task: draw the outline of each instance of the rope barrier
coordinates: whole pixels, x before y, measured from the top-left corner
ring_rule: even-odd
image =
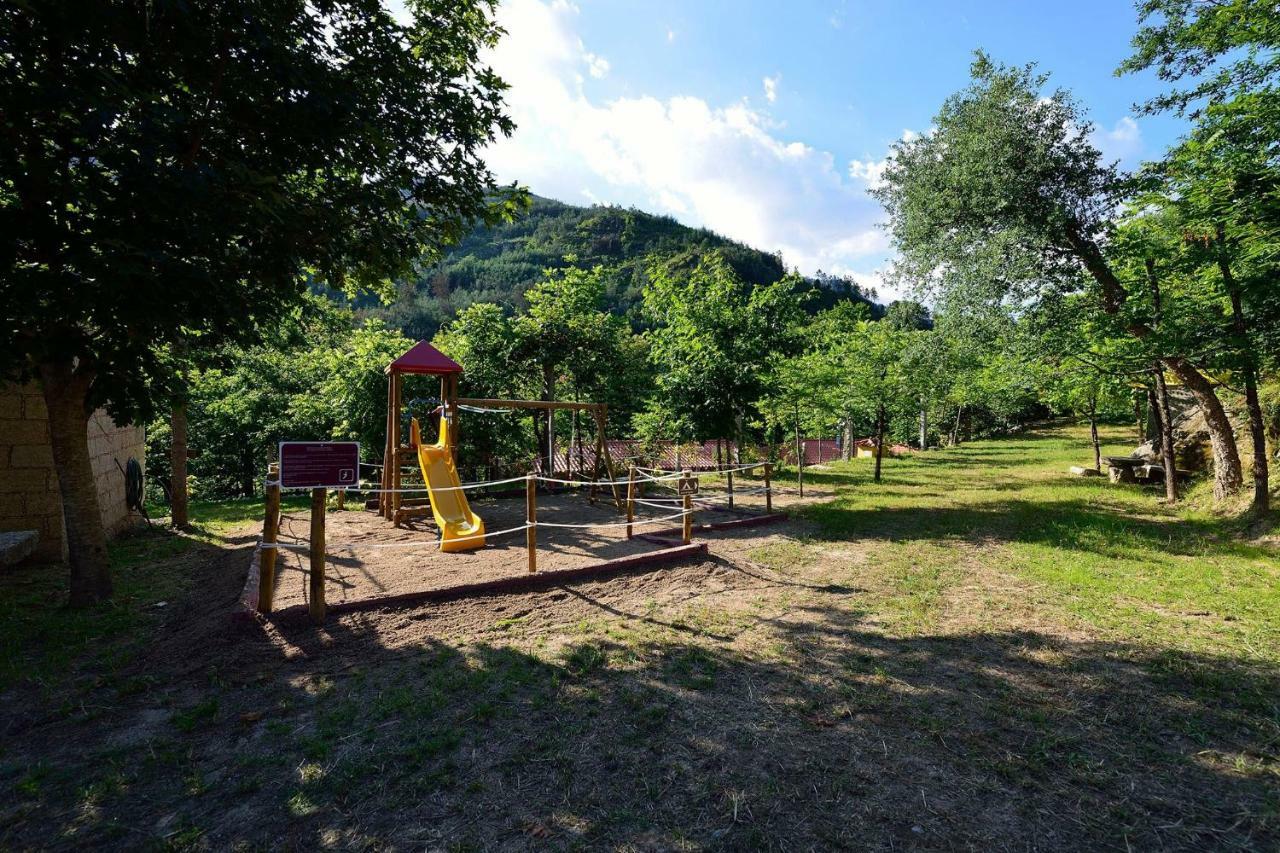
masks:
[[[610,480],[565,480],[536,474],[534,478],[540,481],[568,485],[604,486],[619,485],[626,485],[632,481],[628,479]],[[667,477],[647,477],[637,478],[635,482],[656,482],[677,479],[684,475],[677,474]]]
[[[538,527],[565,528],[604,528],[634,526],[666,521],[686,515],[685,511],[666,516],[649,519],[617,522],[577,524],[554,523],[539,521],[530,526]],[[692,513],[691,509],[688,514]]]
[[[362,543],[326,543],[325,551],[340,550],[352,551],[360,549],[374,549],[378,550],[427,547],[438,548],[443,543],[442,538],[428,542]],[[500,536],[521,531],[535,525],[525,523],[517,527],[449,540],[451,542],[462,542],[489,537]],[[280,548],[303,551],[310,548],[310,541],[296,539],[290,542],[267,543],[259,542],[258,547],[262,549]]]

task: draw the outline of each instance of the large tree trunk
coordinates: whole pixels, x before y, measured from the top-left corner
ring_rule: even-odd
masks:
[[[1266,513],[1269,509],[1269,471],[1266,444],[1265,424],[1259,400],[1254,370],[1250,367],[1245,370],[1245,381],[1246,403],[1249,413],[1253,455],[1253,475],[1254,487],[1253,510],[1259,513]]]
[[[854,444],[855,438],[854,434],[853,417],[851,413],[846,413],[844,420],[844,435],[842,445],[842,460],[848,462],[853,456]]]
[[[1158,415],[1162,465],[1165,473],[1166,500],[1170,503],[1177,502],[1179,495],[1177,475],[1177,462],[1174,443],[1172,416],[1167,388],[1162,371],[1158,365],[1153,372],[1155,387],[1153,397]]]
[[[1097,414],[1096,397],[1091,397],[1089,401],[1089,417],[1092,443],[1095,461],[1094,470],[1101,471],[1101,462],[1100,441],[1097,422]]]
[[[1269,508],[1269,475],[1264,422],[1257,391],[1257,367],[1249,337],[1247,324],[1243,313],[1240,291],[1225,253],[1226,249],[1225,228],[1220,222],[1217,227],[1217,235],[1219,246],[1218,265],[1232,304],[1233,330],[1242,361],[1246,401],[1249,416],[1253,455],[1254,511],[1265,514]]]
[[[919,435],[919,442],[920,450],[923,451],[927,449],[928,430],[928,409],[927,400],[922,394],[920,402]]]
[[[51,445],[63,508],[64,526],[70,572],[70,604],[74,607],[88,606],[108,599],[113,594],[107,555],[107,543],[88,446],[88,424],[87,397],[92,377],[73,368],[70,360],[42,363],[39,369],[48,416]]]
[[[1243,482],[1241,463],[1235,443],[1234,431],[1227,415],[1211,384],[1202,374],[1183,359],[1178,357],[1164,358],[1163,362],[1194,395],[1205,417],[1206,425],[1210,434],[1215,466],[1214,495],[1218,500],[1239,492]]]
[[[170,457],[171,481],[171,523],[174,528],[185,529],[189,526],[188,509],[187,466],[188,451],[187,442],[187,411],[185,402],[174,402],[171,414],[171,434]]]
[[[1169,356],[1161,360],[1195,396],[1205,417],[1212,443],[1215,462],[1215,498],[1221,499],[1240,490],[1242,482],[1240,459],[1234,443],[1234,432],[1210,381],[1181,356]],[[1102,293],[1102,306],[1105,313],[1115,315],[1121,311],[1129,294],[1107,263],[1098,245],[1084,235],[1083,230],[1077,226],[1068,226],[1066,236],[1069,244],[1088,272],[1100,286]],[[1155,301],[1157,322],[1160,314],[1158,281],[1154,259],[1147,258],[1144,263]],[[1129,333],[1140,340],[1149,338],[1155,332],[1151,325],[1132,319],[1127,326]]]
[[[884,438],[885,426],[885,409],[883,403],[878,407],[876,423],[876,443],[874,473],[874,482],[879,483],[881,479],[882,462]]]

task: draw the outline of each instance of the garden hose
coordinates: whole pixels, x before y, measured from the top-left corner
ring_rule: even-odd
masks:
[[[125,466],[121,468],[125,478],[125,501],[128,509],[138,512],[149,523],[151,522],[145,508],[144,476],[142,467],[136,458],[130,457]],[[117,459],[116,466],[121,467]]]

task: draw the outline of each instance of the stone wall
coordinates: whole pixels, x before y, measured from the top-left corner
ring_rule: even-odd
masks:
[[[34,558],[46,562],[65,558],[62,510],[49,442],[47,415],[42,395],[36,386],[0,385],[0,530],[37,530],[41,536]],[[121,469],[130,457],[144,461],[144,432],[140,426],[120,427],[104,412],[99,410],[88,422],[89,448],[104,526],[110,535],[117,534],[141,520],[125,505],[125,479]]]

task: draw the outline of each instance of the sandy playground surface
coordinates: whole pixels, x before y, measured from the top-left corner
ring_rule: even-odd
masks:
[[[436,546],[437,532],[430,517],[412,519],[399,528],[353,501],[344,512],[331,510],[326,519],[326,603],[331,606],[525,575],[528,567],[525,530],[488,537],[484,547],[467,553],[441,553]],[[679,544],[680,517],[643,524],[679,512],[679,507],[637,506],[633,539],[626,538],[625,516],[619,513],[608,495],[598,495],[593,506],[584,489],[538,495],[537,517],[540,523],[600,525],[587,528],[538,527],[537,534],[537,566],[539,572],[579,568],[606,560],[645,553]],[[282,543],[300,543],[299,550],[281,549],[274,610],[306,607],[308,599],[308,568],[309,510],[293,510],[282,514],[280,537]],[[706,490],[695,506],[694,523],[712,523],[765,514],[764,495],[738,495],[734,512],[727,511],[722,490]],[[471,507],[483,520],[488,533],[519,527],[526,521],[523,496],[475,499]],[[779,510],[799,502],[792,489],[775,488],[773,507]],[[672,500],[670,495],[646,495],[656,503]],[[818,491],[806,489],[805,502],[819,497]],[[747,482],[740,490],[748,491],[759,484]]]

